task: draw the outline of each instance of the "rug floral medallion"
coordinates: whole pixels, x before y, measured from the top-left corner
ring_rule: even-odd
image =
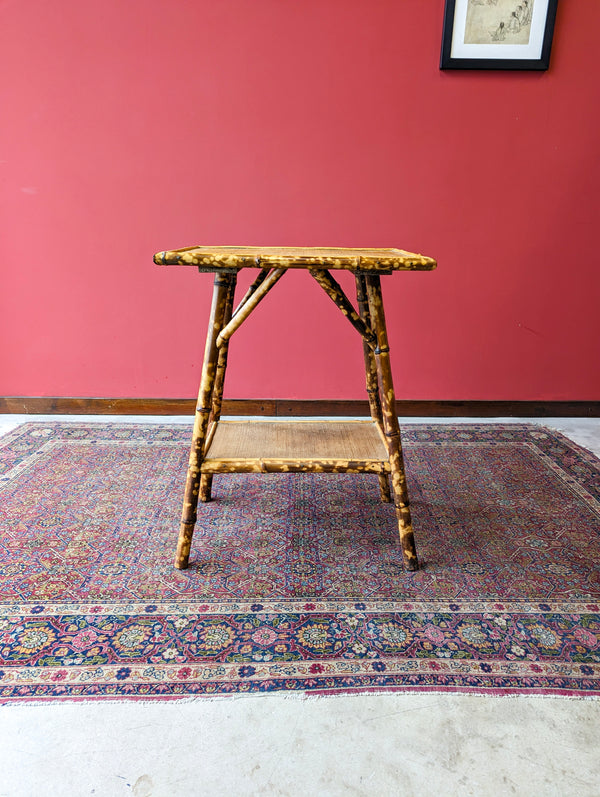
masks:
[[[549,694],[600,697],[600,461],[559,434],[534,425],[407,425],[403,437],[420,571],[404,572],[393,506],[380,502],[377,478],[367,475],[303,474],[215,476],[212,502],[200,507],[188,571],[173,569],[191,428],[170,424],[26,423],[0,439],[0,702],[63,699],[167,699],[241,692],[469,691],[481,694]]]

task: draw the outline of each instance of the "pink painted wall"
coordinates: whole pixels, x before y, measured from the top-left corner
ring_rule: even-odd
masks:
[[[560,0],[551,66],[548,73],[471,73],[438,71],[444,0],[209,0],[3,0],[0,5],[3,44],[0,50],[0,203],[0,394],[11,395],[188,397],[196,393],[211,293],[211,275],[153,266],[153,251],[200,243],[399,246],[437,257],[439,271],[386,277],[384,287],[398,398],[422,399],[599,400],[600,293],[597,255],[600,115],[597,40],[600,25],[600,3],[590,0]],[[233,341],[226,394],[232,397],[363,398],[361,343],[353,330],[306,273],[288,274]]]

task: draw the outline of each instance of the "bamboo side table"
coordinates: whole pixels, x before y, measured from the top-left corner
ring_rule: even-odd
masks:
[[[175,566],[179,569],[187,569],[199,498],[203,502],[210,501],[213,474],[237,472],[275,473],[280,472],[372,473],[378,475],[382,501],[391,501],[389,479],[390,475],[405,569],[418,570],[392,377],[380,277],[397,271],[434,269],[437,263],[430,258],[396,249],[365,249],[196,246],[155,254],[155,264],[196,266],[201,272],[214,272],[214,289],[192,440]],[[303,421],[282,423],[274,421],[221,421],[223,389],[230,338],[264,297],[289,269],[306,269],[329,296],[362,337],[371,421]],[[329,271],[342,269],[354,272],[357,292],[357,310]],[[261,270],[234,311],[234,295],[238,271],[247,267]]]

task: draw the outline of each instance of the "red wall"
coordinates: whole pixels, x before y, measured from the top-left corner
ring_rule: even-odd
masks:
[[[200,243],[398,246],[437,257],[438,271],[385,277],[384,288],[398,398],[421,399],[600,399],[598,261],[597,257],[600,105],[596,40],[600,24],[600,4],[594,0],[560,0],[549,73],[476,73],[438,71],[444,0],[24,0],[0,4],[1,207],[0,394],[9,395],[186,397],[196,393],[211,293],[211,275],[152,265],[153,251]],[[289,273],[233,340],[226,394],[232,397],[363,398],[362,355],[358,336],[306,273]]]

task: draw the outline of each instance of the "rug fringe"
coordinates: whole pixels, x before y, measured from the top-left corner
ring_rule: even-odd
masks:
[[[259,700],[264,699],[305,702],[329,699],[351,699],[358,700],[367,697],[383,697],[387,698],[400,697],[455,699],[496,700],[516,699],[524,701],[553,700],[600,702],[600,694],[549,694],[513,692],[504,694],[498,693],[484,693],[473,691],[442,690],[434,688],[426,690],[371,690],[367,689],[353,691],[291,692],[276,691],[256,693],[234,693],[218,695],[199,695],[146,698],[111,698],[104,696],[96,698],[52,698],[45,700],[12,700],[0,703],[0,709],[15,706],[30,707],[64,706],[73,704],[90,706],[95,704],[132,705],[132,706],[165,704],[184,705],[255,699]]]

